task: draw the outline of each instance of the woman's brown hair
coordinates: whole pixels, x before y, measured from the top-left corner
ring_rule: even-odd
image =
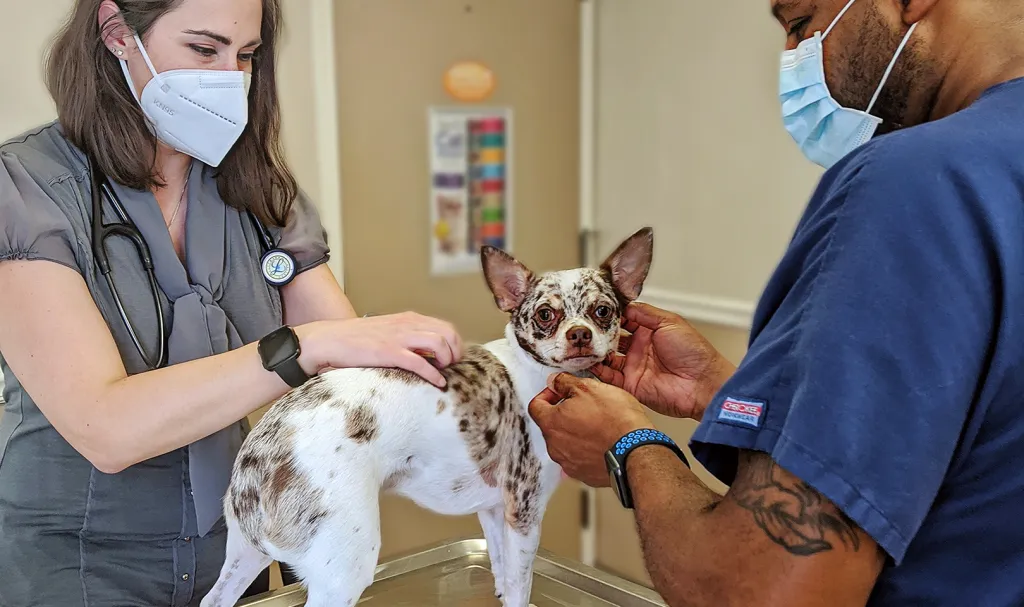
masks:
[[[153,172],[157,141],[125,80],[118,61],[103,44],[105,28],[118,26],[113,18],[100,26],[97,15],[102,0],[78,0],[71,14],[47,53],[45,70],[48,89],[55,102],[59,121],[69,141],[91,157],[101,170],[112,179],[133,189],[145,190],[164,185]],[[261,32],[262,45],[254,58],[249,105],[249,122],[239,139],[216,171],[218,190],[225,203],[237,209],[250,209],[264,224],[282,226],[298,191],[297,184],[285,161],[280,141],[280,116],[276,79],[276,47],[282,23],[280,0],[263,0]],[[184,0],[115,0],[125,24],[141,38],[160,17],[177,7]]]

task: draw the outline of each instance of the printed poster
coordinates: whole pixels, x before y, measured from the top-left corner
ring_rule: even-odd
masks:
[[[511,109],[461,108],[432,108],[429,113],[431,242],[431,274],[438,275],[473,273],[480,270],[480,247],[489,245],[511,252],[510,245],[511,190],[510,185]]]

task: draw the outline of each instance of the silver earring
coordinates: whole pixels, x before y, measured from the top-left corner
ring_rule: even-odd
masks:
[[[113,50],[113,52],[119,56],[123,56],[124,52],[120,49]]]

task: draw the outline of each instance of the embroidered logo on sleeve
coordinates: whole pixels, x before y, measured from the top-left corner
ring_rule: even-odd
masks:
[[[765,409],[765,402],[751,399],[743,399],[728,397],[723,402],[718,414],[717,419],[721,421],[731,422],[756,428],[760,427],[761,422]]]

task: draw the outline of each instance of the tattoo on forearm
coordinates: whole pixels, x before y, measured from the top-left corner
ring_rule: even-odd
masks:
[[[745,455],[740,468],[745,470],[742,478],[738,478],[728,494],[738,505],[752,513],[756,524],[772,540],[794,555],[807,556],[834,549],[837,543],[854,551],[859,551],[861,542],[856,524],[809,485],[777,466],[771,458],[763,453]]]

